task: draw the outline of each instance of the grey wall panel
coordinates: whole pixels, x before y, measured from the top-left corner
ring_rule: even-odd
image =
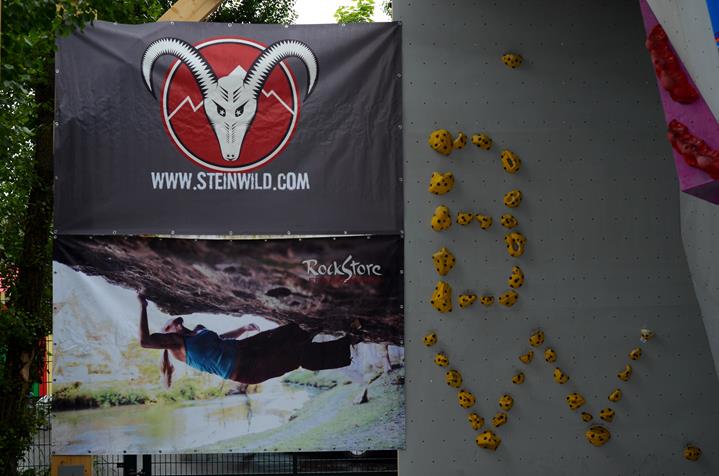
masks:
[[[715,362],[715,368],[719,369],[719,206],[707,202],[686,194],[681,194],[680,206],[683,240],[695,291],[699,304]]]
[[[681,241],[677,186],[652,68],[644,46],[644,30],[636,1],[494,1],[420,2],[404,0],[394,2],[395,18],[403,22],[406,216],[407,348],[407,450],[399,455],[403,475],[533,474],[538,475],[641,475],[719,474],[719,387]],[[442,316],[428,305],[437,278],[430,255],[443,245],[455,253],[459,262],[445,280],[453,286],[456,295],[465,289],[503,293],[513,260],[506,255],[500,226],[483,232],[476,223],[435,234],[428,224],[434,207],[444,203],[453,211],[489,212],[496,220],[506,209],[501,203],[504,192],[519,187],[526,197],[516,214],[529,241],[527,253],[517,261],[528,276],[518,304],[511,309],[474,307]],[[496,431],[504,440],[496,454],[478,448],[453,390],[444,383],[443,372],[431,362],[435,350],[422,347],[421,338],[427,330],[435,330],[454,367],[463,372],[467,387],[479,396],[475,410],[489,421],[503,392],[511,392],[516,402],[508,424]],[[600,449],[587,444],[583,434],[587,426],[565,405],[564,396],[573,390],[583,393],[593,414],[609,404],[605,396],[620,383],[615,376],[627,360],[627,351],[639,344],[639,329],[645,325],[656,330],[658,337],[644,346],[645,356],[635,364],[635,378],[622,386],[626,397],[614,406],[618,416],[608,425],[613,439]],[[563,387],[552,382],[550,365],[538,358],[526,368],[527,384],[517,387],[509,382],[514,371],[522,367],[516,356],[528,349],[527,338],[534,327],[542,327],[559,355],[559,364],[573,379]],[[446,158],[435,153],[425,144],[429,132],[439,127],[470,134],[483,131],[494,137],[496,147],[487,153],[470,145]],[[453,192],[439,198],[426,191],[431,172],[452,171],[458,180]],[[523,158],[523,168],[515,177],[502,172],[498,156],[502,148],[512,149]],[[697,442],[705,452],[697,464],[682,460],[681,451],[686,442]],[[506,50],[522,53],[526,62],[517,70],[509,70],[498,59]]]

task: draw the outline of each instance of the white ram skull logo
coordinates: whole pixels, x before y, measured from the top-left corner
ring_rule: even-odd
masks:
[[[222,157],[227,161],[234,161],[239,158],[243,140],[256,114],[259,94],[273,69],[283,60],[288,57],[299,57],[304,63],[308,72],[308,83],[307,96],[311,93],[317,79],[318,63],[315,55],[306,44],[296,40],[283,40],[272,44],[263,50],[247,72],[239,66],[228,75],[218,79],[215,73],[207,61],[197,49],[186,41],[174,38],[162,38],[151,43],[144,52],[142,60],[142,73],[147,88],[153,93],[151,75],[153,66],[159,57],[165,55],[174,55],[187,66],[192,73],[202,93],[204,110],[221,148]]]

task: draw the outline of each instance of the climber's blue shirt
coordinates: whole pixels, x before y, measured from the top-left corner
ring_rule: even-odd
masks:
[[[198,370],[214,374],[229,380],[236,363],[238,354],[237,341],[221,339],[215,332],[206,329],[202,329],[194,335],[184,336],[184,340],[186,357],[186,364]]]

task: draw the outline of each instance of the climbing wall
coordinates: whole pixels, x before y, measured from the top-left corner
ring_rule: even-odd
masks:
[[[719,206],[683,193],[680,198],[680,204],[682,228],[682,236],[695,290],[714,357],[715,367],[719,367],[719,252],[718,248],[719,240]]]
[[[422,2],[403,0],[394,2],[394,18],[403,22],[406,232],[407,450],[400,453],[400,475],[530,474],[641,475],[719,474],[719,386],[682,244],[676,180],[651,63],[644,47],[644,30],[637,2],[535,1]],[[444,370],[433,363],[434,353],[444,351],[478,401],[473,408],[503,440],[496,453],[476,447],[467,411],[457,404],[457,390],[444,383]],[[521,265],[527,277],[516,306],[458,308],[457,295],[463,292],[502,294],[513,264]],[[498,216],[508,212],[501,197],[515,187],[524,193],[524,201],[514,212],[528,241],[526,253],[518,259],[507,256]],[[483,132],[494,138],[494,147],[488,152],[471,145],[444,158],[427,146],[429,132],[441,128],[473,134]],[[454,311],[444,315],[434,310],[429,302],[438,279],[430,256],[445,245],[458,260],[444,280],[454,288]],[[483,231],[476,222],[435,233],[429,224],[436,206],[445,204],[454,216],[461,211],[493,215],[495,225]],[[611,432],[611,440],[601,448],[590,445],[583,435],[589,425],[566,406],[565,395],[579,391],[588,400],[585,409]],[[456,187],[443,197],[427,193],[431,172],[454,172]],[[511,393],[515,402],[506,425],[494,430],[489,422],[503,393]],[[522,169],[515,176],[503,172],[498,153],[507,147],[522,158]],[[547,337],[528,366],[516,358],[530,349],[527,338],[539,326]],[[628,361],[627,352],[640,345],[645,351],[628,383],[615,377]],[[499,60],[507,50],[523,54],[524,64],[512,71]],[[688,442],[704,450],[698,462],[683,460],[681,451]],[[551,375],[556,364],[571,377],[565,385],[556,384]],[[611,424],[598,420],[599,409],[610,406],[617,412]],[[434,347],[424,348],[421,338],[432,329],[440,339]],[[642,327],[653,328],[657,336],[644,345],[638,339]],[[555,364],[545,363],[541,353],[549,345],[559,354]],[[606,397],[616,387],[623,389],[623,400],[612,404]],[[520,370],[526,375],[524,385],[513,385],[510,378]]]

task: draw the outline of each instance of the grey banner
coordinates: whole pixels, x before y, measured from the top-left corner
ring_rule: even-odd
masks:
[[[55,230],[62,234],[288,234],[397,233],[402,227],[401,27],[396,23],[359,25],[252,25],[193,23],[162,23],[133,26],[96,22],[94,26],[60,40],[57,54],[55,160]]]

